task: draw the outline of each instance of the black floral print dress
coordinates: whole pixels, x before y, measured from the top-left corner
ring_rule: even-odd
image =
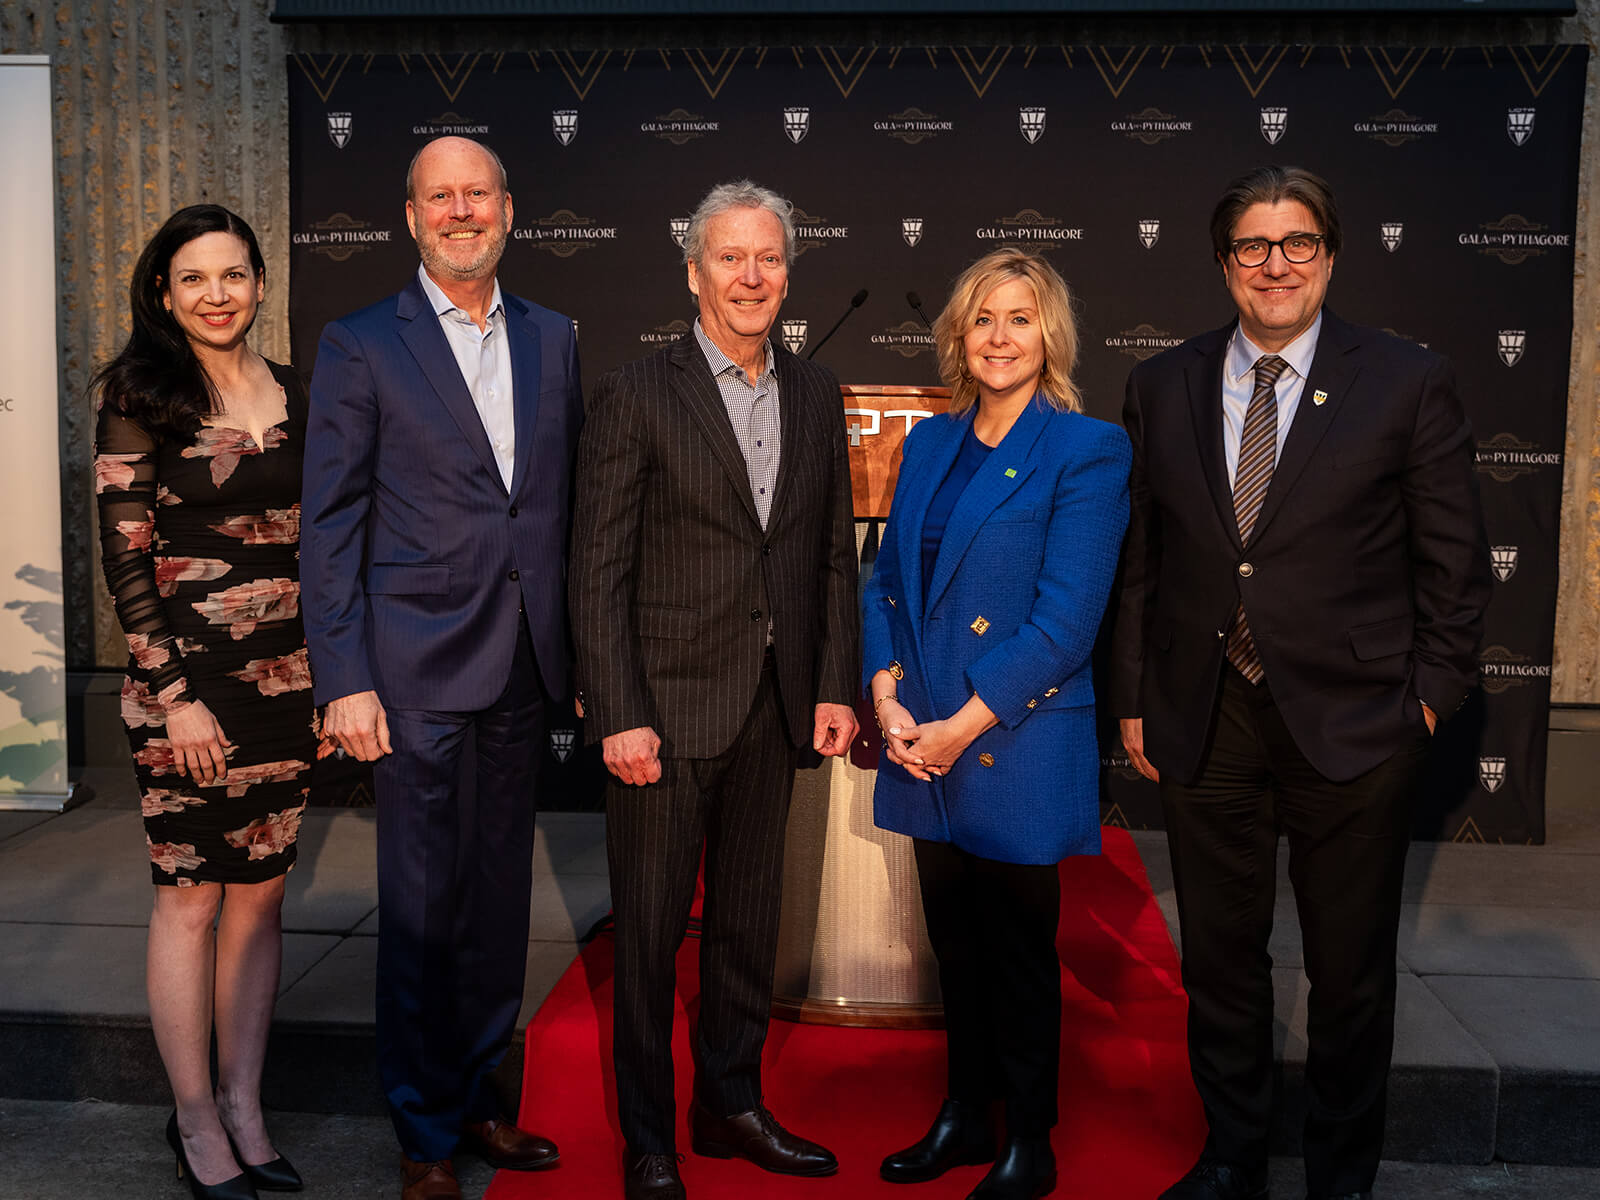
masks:
[[[95,469],[104,573],[131,653],[120,707],[133,751],[154,883],[184,886],[205,882],[256,883],[281,875],[292,867],[318,739],[299,601],[298,564],[301,472],[307,411],[307,392],[292,370],[268,363],[284,394],[287,417],[265,430],[262,446],[247,432],[219,425],[204,425],[192,444],[153,435],[105,403],[97,422]],[[226,776],[204,787],[176,772],[166,730],[166,705],[203,700],[232,744]]]

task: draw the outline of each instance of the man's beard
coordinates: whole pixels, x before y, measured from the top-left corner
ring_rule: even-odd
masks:
[[[502,227],[486,227],[480,230],[484,236],[478,243],[479,253],[465,263],[451,260],[445,251],[450,240],[443,234],[431,234],[425,239],[418,239],[419,254],[425,267],[431,274],[463,282],[472,281],[493,273],[507,241],[507,230]]]

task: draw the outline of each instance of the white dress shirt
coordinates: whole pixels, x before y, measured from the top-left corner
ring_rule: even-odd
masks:
[[[1229,342],[1223,366],[1223,396],[1224,446],[1228,479],[1236,480],[1240,446],[1247,408],[1255,386],[1255,368],[1257,360],[1268,353],[1255,345],[1237,326]],[[1277,418],[1275,460],[1280,459],[1288,432],[1295,415],[1316,350],[1322,319],[1320,309],[1311,326],[1277,354],[1288,364],[1276,384]]]
[[[511,358],[501,290],[496,279],[485,326],[481,330],[471,317],[451,301],[420,265],[418,277],[431,303],[490,442],[504,486],[509,494],[515,467],[515,428]]]

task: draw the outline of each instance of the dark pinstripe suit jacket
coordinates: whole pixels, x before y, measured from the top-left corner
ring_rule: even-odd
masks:
[[[584,696],[589,741],[636,727],[653,727],[663,740],[662,756],[713,758],[731,745],[746,719],[759,679],[770,616],[781,693],[791,738],[798,747],[810,746],[816,702],[853,703],[858,669],[857,566],[849,474],[838,384],[832,374],[775,346],[783,444],[768,528],[759,525],[743,457],[715,382],[693,334],[600,378],[589,401],[577,468],[570,597],[579,686]]]

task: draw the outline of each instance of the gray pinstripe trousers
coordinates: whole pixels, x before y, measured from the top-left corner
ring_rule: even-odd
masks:
[[[674,1007],[675,957],[687,927],[702,848],[705,855],[705,894],[702,915],[699,1010],[694,1038],[697,1100],[721,1117],[751,1110],[761,1103],[760,1063],[769,1019],[780,903],[784,837],[797,753],[788,737],[774,669],[764,668],[746,724],[729,749],[714,759],[663,759],[661,781],[642,788],[610,781],[607,791],[607,851],[616,928],[614,1023],[614,1054],[620,1126],[631,1153],[675,1153],[675,1100],[671,1041]]]

